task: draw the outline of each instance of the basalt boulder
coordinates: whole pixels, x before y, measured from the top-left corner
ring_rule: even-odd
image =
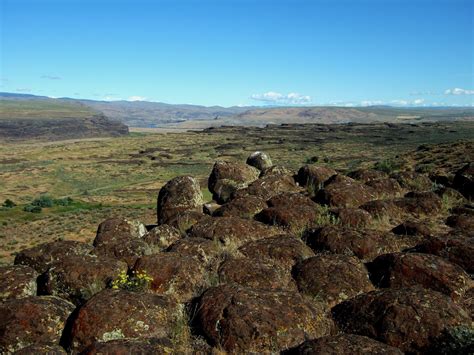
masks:
[[[34,344],[59,344],[60,339],[67,320],[69,316],[74,310],[74,305],[67,301],[53,296],[33,296],[20,299],[10,299],[0,304],[0,353],[4,354],[8,354]]]
[[[195,258],[204,263],[204,265],[212,265],[216,260],[220,254],[221,250],[220,243],[216,243],[214,240],[196,237],[194,238],[184,238],[179,240],[170,246],[167,250],[171,253],[176,253],[183,256],[187,256]]]
[[[423,349],[429,347],[432,341],[441,335],[444,330],[449,327],[462,325],[471,326],[472,321],[466,310],[452,301],[450,297],[438,292],[418,287],[390,289],[375,291],[360,295],[352,299],[339,304],[332,309],[333,317],[339,328],[346,332],[370,337],[410,353],[423,353]]]
[[[88,355],[111,354],[123,355],[130,354],[171,354],[176,350],[172,342],[168,339],[163,339],[152,338],[148,339],[142,339],[138,340],[134,339],[122,339],[112,340],[104,342],[98,341],[94,343],[82,352],[81,354]]]
[[[453,183],[453,187],[459,191],[468,199],[474,199],[474,163],[469,163],[462,168],[456,172]]]
[[[190,176],[178,176],[167,182],[160,190],[157,202],[157,214],[158,224],[164,224],[178,214],[187,211],[195,211],[202,212],[203,197],[199,183],[196,179]]]
[[[263,152],[261,152],[257,151],[257,152],[252,153],[247,159],[246,163],[251,166],[255,167],[261,171],[268,169],[273,165],[269,155]]]
[[[298,345],[307,338],[316,338],[330,334],[333,329],[333,324],[331,319],[327,317],[324,307],[321,303],[308,301],[296,292],[284,291],[259,290],[228,285],[223,285],[208,289],[201,298],[198,305],[196,319],[197,323],[204,334],[214,346],[220,347],[227,352],[254,352],[259,353],[280,351]]]
[[[315,197],[315,201],[321,204],[327,205],[331,207],[357,207],[376,198],[376,194],[374,189],[348,177],[337,175],[328,180],[325,184],[324,188],[318,191]]]
[[[355,228],[363,228],[368,226],[372,223],[373,219],[371,215],[366,211],[362,209],[356,208],[334,208],[329,211],[335,216],[336,220],[342,226],[350,227]]]
[[[387,177],[389,176],[386,173],[378,170],[366,169],[359,169],[349,173],[348,176],[363,183],[367,183],[371,181],[388,178]]]
[[[295,265],[293,272],[299,291],[303,293],[326,303],[331,307],[341,302],[366,292],[372,291],[374,288],[371,282],[366,267],[358,258],[350,256],[325,254],[327,255],[319,255],[306,259]]]
[[[115,244],[130,239],[141,239],[147,232],[145,225],[137,220],[132,220],[117,218],[111,218],[100,223],[93,244],[96,247],[102,246],[108,244]]]
[[[379,256],[373,262],[369,263],[369,269],[372,281],[379,287],[401,288],[419,285],[425,288],[431,289],[446,294],[456,301],[462,299],[467,291],[474,287],[474,283],[466,272],[461,267],[435,255],[416,253],[392,253]]]
[[[418,173],[413,171],[404,171],[391,174],[390,177],[398,181],[401,187],[413,191],[426,191],[432,189],[432,182],[427,175]]]
[[[33,268],[22,265],[11,265],[9,266],[0,266],[0,301],[4,301],[8,299],[14,299],[23,298],[37,295],[37,278],[39,275]]]
[[[296,184],[293,177],[287,175],[279,174],[265,176],[255,181],[246,188],[239,190],[234,193],[234,198],[246,196],[251,195],[259,197],[264,200],[268,200],[277,195],[287,192],[299,192],[302,190]]]
[[[93,251],[93,247],[90,245],[85,243],[74,241],[63,240],[61,241],[55,241],[42,244],[35,247],[20,251],[16,256],[14,261],[15,265],[26,265],[31,267],[41,274],[45,272],[53,261],[67,258],[73,255],[85,255],[89,254]]]
[[[242,218],[251,219],[258,213],[267,207],[267,203],[262,199],[256,196],[243,196],[245,197],[236,198],[223,205],[216,210],[213,214],[213,216],[220,217],[238,217]]]
[[[156,228],[151,229],[143,238],[143,239],[155,252],[162,251],[166,249],[171,245],[183,237],[178,229],[166,224],[155,227]]]
[[[332,176],[338,174],[334,169],[322,166],[310,165],[305,165],[298,170],[297,177],[297,182],[302,186],[309,187],[316,190],[323,185],[325,181],[326,181]]]

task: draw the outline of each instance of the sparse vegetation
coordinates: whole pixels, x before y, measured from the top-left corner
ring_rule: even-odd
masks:
[[[7,208],[12,208],[16,206],[16,205],[12,200],[8,199],[7,199],[3,202],[2,207]]]
[[[122,271],[117,277],[111,284],[111,288],[116,289],[120,289],[137,292],[142,292],[146,290],[150,287],[153,278],[148,275],[145,271],[132,271],[128,275],[126,271]]]

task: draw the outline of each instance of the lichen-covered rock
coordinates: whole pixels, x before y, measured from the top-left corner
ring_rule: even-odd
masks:
[[[266,169],[261,172],[260,177],[261,178],[272,175],[286,175],[291,176],[295,175],[295,172],[283,166],[280,166],[274,165],[269,168]]]
[[[300,192],[301,190],[296,184],[293,177],[287,175],[277,174],[271,174],[263,177],[255,181],[246,188],[239,190],[234,193],[234,198],[239,197],[250,195],[257,196],[265,200],[268,200],[277,195],[287,192]]]
[[[241,286],[257,289],[271,289],[275,290],[279,289],[296,290],[296,286],[292,279],[291,274],[288,269],[268,261],[245,258],[231,258],[224,261],[220,266],[218,272],[220,283],[237,284]]]
[[[442,205],[441,200],[438,195],[433,192],[429,191],[430,192],[412,192],[408,193],[402,198],[394,200],[395,204],[406,213],[416,216],[425,215],[433,215],[438,213],[441,209]]]
[[[151,282],[150,291],[157,294],[174,296],[181,302],[189,301],[201,291],[205,286],[207,281],[205,277],[205,269],[202,263],[195,258],[187,256],[183,256],[177,253],[160,253],[142,257],[138,259],[133,269],[135,271],[142,271],[154,279]]]
[[[58,344],[67,319],[74,309],[74,305],[67,301],[53,296],[45,296],[37,297],[36,296],[19,299],[10,299],[0,304],[0,353],[4,354],[13,352],[34,344]]]
[[[380,255],[392,252],[398,252],[410,247],[414,247],[421,239],[410,236],[399,236],[389,233],[384,233],[374,230],[360,230],[344,227],[329,225],[318,229],[310,231],[305,235],[306,242],[315,252],[330,252],[336,254],[342,254],[351,256],[355,256],[365,262],[369,261]]]
[[[36,280],[39,275],[33,268],[22,265],[11,265],[9,266],[0,266],[0,301],[4,301],[8,299],[16,299],[37,295],[37,284]]]
[[[231,216],[249,219],[252,219],[256,214],[260,212],[267,207],[266,202],[262,199],[256,196],[246,196],[244,197],[236,198],[223,205],[214,212],[212,216],[221,217],[231,217]]]
[[[156,228],[151,229],[143,238],[143,239],[155,252],[162,251],[166,249],[171,245],[183,237],[178,229],[166,224],[155,227]]]
[[[307,207],[315,209],[319,206],[308,197],[300,193],[282,193],[271,198],[267,202],[269,207],[278,207],[291,209],[297,207]]]
[[[365,183],[368,186],[374,189],[376,195],[380,198],[399,197],[402,193],[402,189],[396,179],[390,178],[383,178],[371,180]]]
[[[331,334],[333,326],[332,321],[327,317],[323,304],[306,300],[297,293],[289,291],[280,291],[258,290],[228,285],[223,285],[208,289],[200,299],[196,320],[205,335],[212,343],[228,352],[254,352],[259,353],[280,351],[298,345],[307,338],[315,338]]]
[[[456,172],[453,183],[453,187],[459,191],[468,199],[474,199],[474,163],[471,162]]]
[[[247,159],[246,163],[251,166],[255,167],[261,171],[263,171],[269,168],[273,165],[271,160],[268,154],[261,152],[257,151],[257,152],[252,153]]]
[[[220,243],[210,239],[196,237],[194,238],[184,238],[179,240],[170,246],[168,249],[169,252],[176,253],[183,256],[187,256],[196,258],[205,264],[212,264],[219,255],[221,251],[221,247]]]
[[[134,339],[120,339],[103,342],[99,341],[94,343],[81,353],[85,355],[114,354],[120,355],[135,354],[170,354],[175,352],[175,348],[172,342],[168,339],[163,339],[151,338],[149,339],[142,339],[138,340]]]
[[[396,203],[394,199],[389,199],[387,200],[375,200],[367,202],[360,206],[360,208],[368,212],[374,219],[379,220],[383,220],[385,219],[393,223],[400,223],[405,217],[404,212],[400,206]]]
[[[117,339],[134,339],[165,338],[173,336],[173,330],[182,315],[182,309],[172,298],[146,293],[140,293],[122,290],[106,289],[97,294],[82,306],[73,320],[71,332],[68,336],[71,340],[73,349],[80,352],[97,342],[105,342]]]
[[[333,317],[340,329],[347,333],[352,333],[370,337],[400,349],[405,352],[421,353],[425,348],[448,327],[463,325],[471,326],[471,319],[465,310],[453,302],[450,297],[435,291],[416,287],[410,288],[390,289],[375,291],[360,295],[352,299],[339,304],[332,309]]]
[[[305,165],[298,170],[297,177],[297,181],[301,186],[310,187],[316,190],[320,187],[322,187],[325,182],[331,177],[337,174],[335,170],[327,167],[312,165]]]
[[[189,233],[189,236],[195,238],[195,237],[208,239],[218,241],[226,245],[231,245],[239,246],[249,241],[260,239],[276,234],[278,231],[259,222],[251,220],[234,217],[221,217],[217,218],[212,218],[196,224],[192,227]]]
[[[139,221],[117,218],[111,218],[100,223],[93,244],[96,247],[108,244],[115,244],[124,240],[131,239],[141,239],[147,232],[145,225]]]
[[[301,292],[326,303],[331,307],[341,302],[365,292],[372,291],[374,288],[369,278],[367,270],[364,265],[358,258],[349,256],[333,254],[318,255],[302,261],[295,266],[293,272],[298,288]]]
[[[208,186],[209,190],[213,195],[213,199],[220,203],[226,203],[237,190],[245,188],[259,177],[260,171],[255,167],[245,164],[237,162],[233,162],[217,161],[214,165],[208,181]]]
[[[248,258],[258,260],[271,262],[279,265],[285,268],[290,269],[298,262],[314,255],[313,251],[308,247],[298,238],[288,235],[279,235],[251,242],[250,242],[239,248],[239,252]]]
[[[181,236],[185,236],[187,232],[191,229],[193,225],[198,224],[196,223],[201,222],[212,219],[209,215],[202,213],[204,212],[192,211],[185,211],[176,214],[171,218],[167,221],[167,226],[168,225],[178,230]]]
[[[403,235],[424,236],[429,237],[427,236],[433,235],[428,225],[425,223],[420,222],[411,220],[407,220],[392,229],[392,232],[398,235]]]
[[[165,224],[172,218],[178,214],[187,211],[197,211],[202,212],[203,197],[199,183],[196,179],[190,176],[178,176],[167,182],[160,190],[157,202],[157,218],[159,224]]]
[[[26,265],[31,267],[41,274],[45,272],[50,264],[54,261],[67,258],[73,255],[85,255],[89,254],[93,251],[93,247],[90,245],[85,243],[74,241],[62,240],[64,241],[55,241],[42,244],[35,247],[20,251],[16,256],[14,261],[15,265]]]
[[[305,231],[305,230],[314,226],[318,215],[318,211],[317,207],[295,206],[291,208],[285,207],[270,207],[263,210],[255,216],[255,219],[265,224],[278,226],[288,231],[288,232],[297,234]]]
[[[94,254],[103,258],[114,259],[122,261],[126,263],[129,267],[133,266],[137,259],[142,256],[152,254],[153,248],[143,239],[120,239],[113,242],[98,245],[94,250]]]
[[[95,294],[106,288],[121,272],[126,272],[128,268],[126,263],[114,259],[89,255],[79,255],[59,260],[50,264],[48,271],[43,276],[40,281],[39,288],[42,293],[57,296],[68,300],[77,305],[82,304],[89,299]]]
[[[442,258],[434,255],[415,253],[392,253],[379,256],[374,261],[369,264],[369,269],[372,281],[379,287],[389,287],[394,288],[407,287],[419,285],[445,294],[449,296],[456,301],[461,299],[468,290],[474,287],[474,283],[469,276],[460,266],[453,264]]]
[[[340,334],[333,336],[327,336],[312,340],[308,340],[298,346],[283,353],[285,355],[336,355],[341,354],[364,355],[370,354],[379,355],[403,355],[404,353],[399,349],[388,345],[365,336],[361,336],[353,334]]]
[[[375,199],[375,190],[370,187],[350,178],[339,175],[335,175],[326,182],[324,188],[316,192],[315,200],[316,202],[333,207],[357,207],[371,200]]]
[[[474,231],[474,215],[468,214],[461,214],[459,215],[452,215],[447,218],[446,223],[449,226],[453,228],[463,230],[470,231]]]
[[[28,355],[37,354],[58,355],[66,355],[67,353],[64,348],[58,345],[54,344],[35,344],[28,346],[14,352],[15,355]]]
[[[415,247],[420,252],[437,255],[446,259],[453,263],[460,265],[467,273],[474,274],[474,241],[473,237],[470,237],[463,234],[449,234],[444,236],[434,237],[425,240]]]

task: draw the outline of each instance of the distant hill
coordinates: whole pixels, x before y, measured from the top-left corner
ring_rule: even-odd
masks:
[[[335,123],[410,122],[452,120],[474,120],[474,108],[405,108],[386,106],[358,107],[349,108],[345,107],[241,107],[236,106],[227,108],[218,106],[208,107],[204,106],[141,101],[105,101],[83,100],[67,98],[53,99],[39,96],[20,94],[0,93],[0,99],[4,102],[8,100],[16,102],[29,112],[29,115],[36,115],[31,110],[27,109],[26,102],[35,103],[35,110],[41,109],[42,114],[65,116],[69,113],[73,117],[84,115],[101,114],[113,121],[120,122],[130,127],[147,128],[165,127],[194,129],[225,125],[248,126],[264,126],[268,124],[297,123],[317,123],[328,124]]]
[[[128,127],[122,123],[110,120],[104,114],[78,102],[67,102],[60,100],[31,95],[20,95],[4,93],[0,93],[0,138],[15,139],[30,139],[34,138],[52,140],[98,137],[118,136],[128,134]]]

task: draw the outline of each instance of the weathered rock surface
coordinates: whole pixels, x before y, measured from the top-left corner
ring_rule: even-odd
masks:
[[[187,211],[197,211],[202,212],[203,197],[200,186],[197,180],[190,176],[179,176],[171,180],[160,189],[157,202],[157,218],[159,224],[165,224],[173,217],[180,213]]]
[[[94,343],[81,353],[85,355],[114,354],[120,355],[135,354],[171,354],[176,350],[170,340],[164,339],[151,338],[149,339],[142,339],[138,340],[132,339],[120,339],[103,342],[99,341]]]
[[[442,258],[434,255],[415,253],[393,253],[379,256],[373,262],[369,264],[369,269],[372,281],[379,287],[386,287],[397,288],[414,286],[418,285],[446,294],[456,301],[461,299],[468,290],[474,287],[474,283],[469,276],[460,266],[453,264]]]
[[[121,272],[126,272],[128,268],[126,263],[124,262],[109,258],[98,257],[90,255],[80,255],[78,256],[73,256],[51,263],[48,270],[41,279],[39,286],[40,291],[44,294],[57,296],[68,300],[77,305],[82,304],[89,299],[95,294],[106,288]]]
[[[296,290],[295,284],[288,269],[271,262],[245,258],[232,258],[223,262],[220,266],[218,272],[220,283],[237,284],[241,286],[257,289],[264,289],[275,290],[279,289]]]
[[[233,162],[217,161],[214,165],[208,181],[208,186],[209,190],[213,195],[213,199],[220,203],[224,203],[230,200],[231,197],[237,190],[245,188],[259,177],[260,170],[252,166],[238,162]]]
[[[399,197],[402,193],[402,189],[397,180],[390,178],[382,178],[378,179],[371,180],[365,183],[368,186],[375,190],[375,192],[379,198]]]
[[[421,353],[429,344],[432,340],[439,336],[445,328],[460,325],[471,326],[471,319],[465,310],[453,302],[450,297],[435,291],[424,289],[420,287],[391,289],[376,291],[361,295],[335,306],[332,310],[333,316],[339,328],[345,332],[367,336],[398,348],[405,352]]]
[[[150,230],[143,238],[143,239],[151,248],[154,252],[162,251],[166,249],[181,238],[181,234],[179,230],[169,225],[164,224],[156,227]]]
[[[374,189],[348,177],[340,175],[335,175],[326,182],[324,188],[320,190],[316,193],[315,200],[316,202],[333,207],[357,207],[367,202],[372,200],[376,197]]]
[[[195,237],[208,239],[218,241],[226,245],[231,245],[240,246],[248,241],[260,239],[276,234],[278,231],[263,224],[256,221],[234,217],[220,217],[218,218],[212,218],[196,224],[192,227],[189,233],[189,237]]]
[[[223,285],[208,289],[200,300],[196,317],[197,322],[205,335],[215,345],[229,352],[264,352],[284,350],[299,344],[308,337],[315,338],[330,334],[332,330],[332,320],[327,317],[323,306],[316,302],[307,301],[296,292],[257,290],[227,285]]]
[[[348,176],[353,179],[357,180],[363,183],[367,183],[371,181],[388,178],[388,176],[386,173],[378,170],[366,169],[359,169],[349,173]]]
[[[314,191],[318,189],[323,186],[324,182],[337,173],[335,170],[327,167],[311,165],[305,165],[298,170],[297,177],[297,182],[302,186],[309,187],[313,189]]]
[[[255,167],[261,171],[268,169],[273,165],[269,155],[263,152],[261,152],[257,151],[257,152],[252,153],[247,159],[246,163],[251,166]]]
[[[164,338],[171,337],[177,321],[181,315],[181,310],[177,303],[168,297],[145,293],[139,293],[122,290],[106,289],[93,297],[84,305],[80,308],[73,322],[70,337],[74,349],[78,351],[84,350],[98,341],[103,342],[119,339],[135,339]]]
[[[474,199],[474,163],[471,162],[456,172],[453,183],[454,188],[461,192],[467,199]]]
[[[329,225],[321,228],[310,231],[305,235],[306,242],[315,252],[322,252],[327,251],[336,254],[342,254],[351,256],[355,256],[365,262],[371,260],[380,255],[392,252],[398,252],[410,247],[414,247],[420,240],[415,237],[399,236],[389,233],[384,233],[374,230],[358,230],[350,228]]]
[[[150,288],[153,293],[164,295],[169,295],[176,298],[181,302],[189,301],[192,297],[197,296],[198,291],[206,287],[205,271],[203,264],[195,258],[187,256],[183,256],[177,253],[160,253],[142,257],[138,259],[133,269],[135,271],[143,271],[153,278]]]
[[[425,215],[433,215],[438,213],[441,209],[442,205],[441,200],[438,195],[433,192],[429,191],[430,192],[412,192],[408,193],[402,198],[394,200],[395,204],[400,208],[406,213],[416,216]]]
[[[413,171],[404,171],[391,174],[390,177],[398,181],[401,187],[413,191],[425,191],[430,190],[432,186],[432,182],[427,175],[417,173]]]
[[[10,353],[34,344],[59,344],[60,338],[67,319],[74,309],[74,305],[65,300],[52,296],[45,296],[37,297],[36,296],[19,299],[11,299],[0,304],[0,353]]]
[[[279,235],[272,237],[250,242],[239,248],[239,252],[250,259],[263,260],[277,264],[285,268],[290,269],[298,262],[314,255],[313,251],[308,247],[298,238],[288,235]]]
[[[175,215],[167,221],[167,225],[168,225],[178,230],[181,235],[184,236],[190,230],[192,226],[202,221],[210,220],[210,216],[201,212],[195,211],[185,211],[179,213]]]
[[[183,256],[187,256],[196,258],[205,264],[212,264],[219,255],[221,251],[220,244],[215,242],[214,240],[196,237],[197,238],[184,238],[179,240],[170,246],[168,249],[169,252],[176,253]]]
[[[14,263],[17,265],[26,265],[31,267],[39,273],[44,273],[52,262],[58,260],[74,255],[85,255],[89,254],[93,251],[93,247],[90,245],[85,243],[74,241],[65,241],[56,241],[42,244],[35,247],[23,250],[16,255]]]
[[[432,235],[432,233],[428,225],[424,223],[411,220],[407,220],[392,229],[392,232],[398,235],[410,235],[417,236],[415,235],[428,237],[428,236]]]
[[[241,197],[251,195],[259,197],[264,200],[268,200],[277,195],[283,193],[300,192],[300,188],[296,184],[294,180],[291,176],[280,174],[271,174],[263,177],[255,181],[246,188],[239,190],[234,193],[234,197]]]
[[[67,354],[67,353],[64,348],[58,345],[52,344],[34,344],[29,346],[28,346],[14,352],[15,355],[26,355],[37,354],[58,355],[63,355]]]
[[[145,225],[140,222],[136,220],[130,220],[118,218],[111,218],[104,221],[99,225],[96,236],[92,244],[96,247],[107,244],[114,244],[121,241],[129,239],[139,239],[143,237],[147,232]]]
[[[236,198],[223,205],[214,212],[212,216],[219,217],[238,217],[242,218],[251,219],[258,213],[267,207],[267,203],[262,199],[256,196],[246,196],[244,197]]]
[[[373,220],[372,216],[366,211],[362,209],[356,208],[336,208],[329,211],[334,215],[341,226],[356,228],[361,228],[369,226]]]
[[[468,231],[474,231],[474,215],[468,214],[462,214],[458,215],[452,215],[447,218],[446,223],[449,226],[453,228]]]
[[[33,268],[22,265],[12,265],[10,266],[0,266],[0,301],[4,301],[8,299],[16,299],[37,295],[37,284],[36,280],[39,275]]]
[[[308,340],[298,346],[283,353],[285,355],[335,355],[342,354],[365,355],[369,354],[380,355],[403,355],[403,352],[399,349],[388,345],[365,336],[361,336],[353,334],[340,334],[333,336],[327,336],[312,340]]]
[[[329,255],[318,255],[305,260],[295,265],[293,272],[299,291],[316,299],[327,303],[331,307],[343,301],[374,289],[369,277],[367,270],[362,262],[356,257],[341,255]]]
[[[291,208],[283,207],[270,207],[263,210],[255,216],[255,219],[265,224],[278,226],[292,233],[301,233],[305,230],[315,225],[316,220],[318,213],[317,207],[295,206]]]

